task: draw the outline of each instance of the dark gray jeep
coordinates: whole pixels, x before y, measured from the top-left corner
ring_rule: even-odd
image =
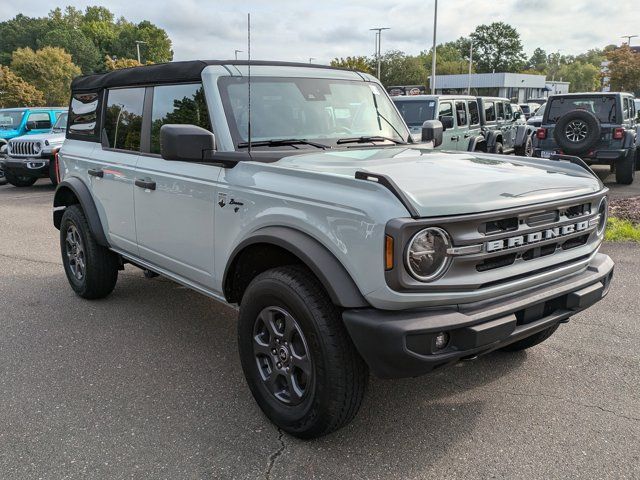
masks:
[[[566,154],[580,157],[588,164],[609,164],[616,175],[617,184],[632,184],[636,170],[640,163],[640,126],[636,117],[636,109],[633,95],[628,93],[605,93],[599,92],[556,95],[550,97],[543,114],[540,128],[538,128],[534,142],[534,157],[549,158],[554,154]]]

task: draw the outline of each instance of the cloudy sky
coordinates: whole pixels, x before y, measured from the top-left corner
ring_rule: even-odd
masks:
[[[350,55],[371,55],[374,49],[374,34],[368,30],[372,27],[391,27],[383,36],[383,50],[398,49],[413,54],[429,48],[432,41],[434,0],[342,0],[273,0],[269,1],[157,0],[151,2],[126,0],[110,0],[103,3],[115,14],[136,22],[147,19],[167,30],[174,44],[175,60],[200,58],[213,59],[233,58],[235,48],[246,51],[246,14],[250,11],[252,18],[252,58],[257,59],[307,61],[313,56],[316,63],[328,63],[331,58]],[[640,34],[640,0],[444,0],[440,0],[438,16],[438,43],[470,34],[478,24],[503,21],[517,27],[528,55],[539,46],[548,51],[560,51],[564,54],[576,54],[591,48],[622,42],[620,35]],[[30,16],[43,16],[55,6],[73,5],[82,8],[99,2],[80,0],[0,0],[0,20],[9,19],[20,13]],[[640,36],[631,43],[640,44]]]

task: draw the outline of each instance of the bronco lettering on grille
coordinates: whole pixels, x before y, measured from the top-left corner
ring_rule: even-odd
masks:
[[[578,232],[589,230],[590,222],[587,220],[573,224],[566,225],[559,227],[555,227],[535,232],[517,236],[510,237],[503,239],[490,241],[485,243],[485,252],[491,252],[523,246],[572,234]]]

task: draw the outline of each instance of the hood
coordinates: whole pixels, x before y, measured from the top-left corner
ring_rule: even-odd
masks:
[[[41,141],[44,143],[45,140],[47,140],[51,143],[62,143],[65,139],[65,132],[57,132],[49,131],[51,132],[36,134],[29,134],[18,137],[13,138],[12,140],[21,141]]]
[[[280,159],[275,166],[354,178],[356,170],[387,175],[404,192],[420,215],[424,217],[484,212],[592,194],[601,190],[602,186],[599,180],[581,167],[565,162],[471,153],[442,152],[418,147],[404,147],[359,149],[296,155]]]

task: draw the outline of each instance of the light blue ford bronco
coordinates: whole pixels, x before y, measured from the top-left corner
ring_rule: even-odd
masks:
[[[382,86],[369,74],[305,64],[234,61],[189,61],[133,68],[74,80],[67,136],[59,155],[61,181],[54,196],[53,221],[60,234],[62,261],[71,288],[82,298],[95,299],[110,295],[125,264],[141,268],[151,277],[158,274],[239,309],[238,334],[239,356],[249,388],[264,413],[282,430],[302,438],[320,437],[352,421],[362,403],[370,371],[381,378],[415,376],[499,349],[514,351],[529,348],[547,339],[559,325],[607,295],[613,271],[613,260],[600,252],[607,216],[607,188],[576,158],[560,156],[549,160],[508,157],[478,152],[446,153],[432,150],[442,140],[442,125],[435,119],[422,126],[421,143],[414,143],[407,127]]]

